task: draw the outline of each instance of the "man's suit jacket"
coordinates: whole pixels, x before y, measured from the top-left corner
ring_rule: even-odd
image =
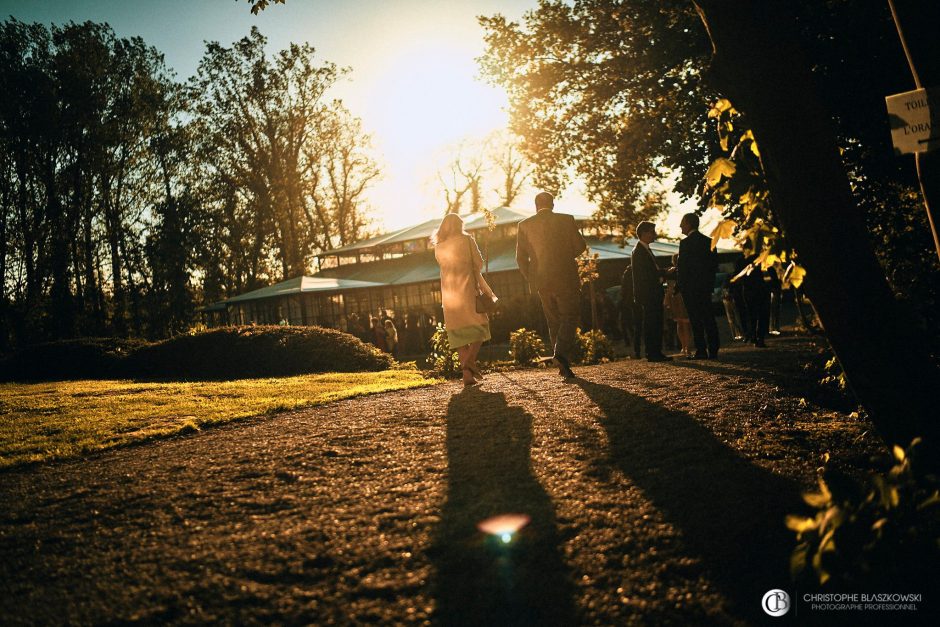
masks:
[[[677,287],[682,294],[700,294],[710,293],[714,288],[714,283],[718,262],[717,253],[711,249],[711,239],[698,231],[694,231],[680,241],[677,274]]]
[[[631,257],[631,264],[633,276],[634,298],[635,302],[644,306],[662,306],[664,295],[662,284],[662,273],[651,251],[641,242],[637,242]]]
[[[519,269],[528,282],[533,292],[542,291],[558,293],[577,292],[580,287],[576,258],[587,248],[572,215],[555,213],[550,210],[543,210],[518,223],[516,258]]]

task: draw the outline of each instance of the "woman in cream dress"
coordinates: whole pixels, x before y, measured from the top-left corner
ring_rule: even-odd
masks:
[[[459,215],[451,213],[446,215],[430,240],[435,248],[435,257],[440,267],[442,302],[445,326],[450,346],[458,352],[465,386],[470,385],[483,378],[476,361],[481,344],[491,337],[487,315],[476,312],[476,297],[481,292],[496,301],[496,297],[482,276],[481,271],[483,264],[482,256],[474,239],[463,230],[463,222]]]

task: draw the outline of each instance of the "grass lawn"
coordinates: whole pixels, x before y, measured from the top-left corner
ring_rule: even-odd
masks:
[[[75,381],[29,384],[0,384],[0,468],[36,462],[77,457],[91,452],[154,438],[195,431],[204,426],[219,424],[251,416],[312,406],[359,395],[424,386],[436,382],[413,370],[390,370],[379,372],[321,374],[269,379],[252,379],[221,382],[145,383],[129,381]]]

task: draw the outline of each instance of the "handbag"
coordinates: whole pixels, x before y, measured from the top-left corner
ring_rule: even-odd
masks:
[[[497,300],[486,295],[477,285],[477,293],[475,299],[475,312],[481,314],[489,314],[494,313],[497,309]],[[468,248],[470,256],[470,262],[471,276],[475,276],[476,272],[473,260],[473,244],[468,237]]]

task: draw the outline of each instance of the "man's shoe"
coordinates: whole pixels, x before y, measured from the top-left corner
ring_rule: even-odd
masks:
[[[555,356],[552,363],[559,368],[559,373],[563,378],[568,379],[576,378],[576,376],[571,369],[568,360],[562,356]]]
[[[647,357],[647,361],[652,362],[660,362],[673,361],[672,357],[664,355],[654,355]]]
[[[718,358],[718,350],[710,352],[707,356],[707,359],[714,360]]]

